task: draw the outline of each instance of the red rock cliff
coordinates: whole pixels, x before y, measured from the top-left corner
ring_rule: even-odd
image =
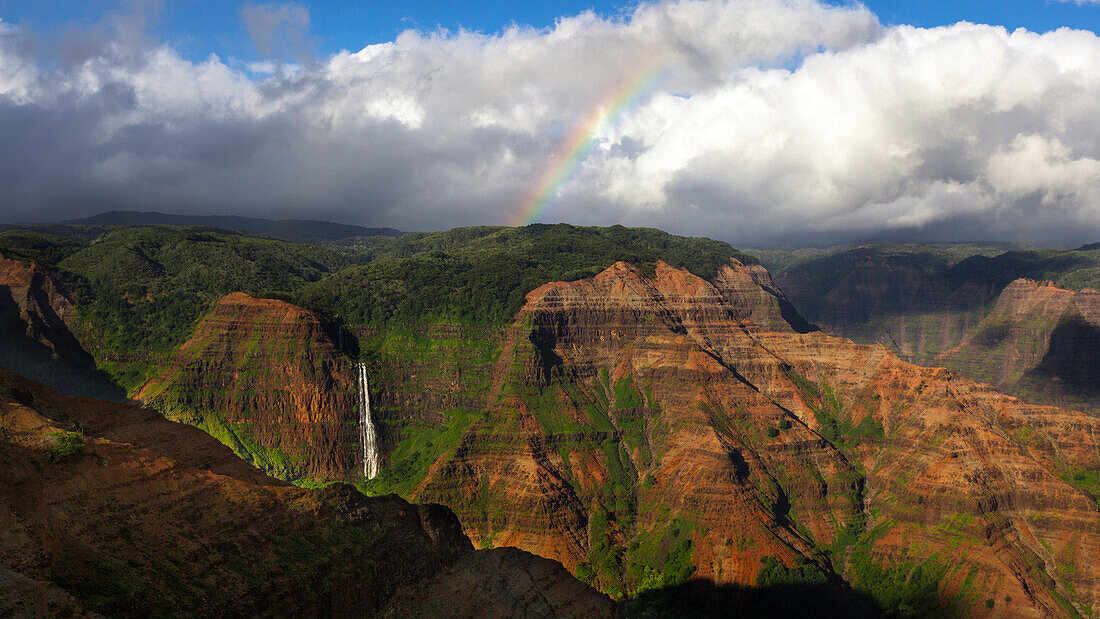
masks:
[[[136,398],[175,419],[199,425],[268,472],[290,480],[299,478],[342,479],[354,477],[359,461],[355,428],[356,374],[348,358],[337,349],[332,333],[317,314],[282,301],[254,298],[242,293],[233,293],[222,298],[163,369],[137,392]]]
[[[414,496],[452,506],[475,541],[488,545],[512,545],[558,560],[612,593],[635,590],[651,575],[654,539],[665,550],[689,530],[693,578],[752,585],[766,556],[791,566],[799,558],[865,587],[871,570],[913,561],[938,570],[940,593],[978,614],[988,611],[964,594],[973,589],[995,597],[1001,609],[1016,615],[1059,614],[1097,604],[1100,587],[1100,516],[1095,498],[1060,478],[1067,471],[1097,471],[1100,420],[1058,409],[1028,405],[941,369],[920,368],[898,360],[889,351],[815,333],[803,335],[761,328],[734,295],[687,272],[659,264],[652,279],[621,262],[590,280],[548,284],[530,293],[507,336],[490,394],[488,417],[471,427],[457,448],[440,457]]]
[[[1059,288],[1048,282],[1019,279],[1005,287],[992,311],[983,319],[975,333],[965,342],[940,356],[938,362],[978,380],[986,381],[1007,392],[1035,402],[1077,408],[1096,413],[1100,412],[1100,293],[1089,288],[1076,292]]]

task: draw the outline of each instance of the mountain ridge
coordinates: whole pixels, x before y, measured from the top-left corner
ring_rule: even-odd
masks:
[[[147,225],[204,226],[254,233],[290,241],[311,243],[337,241],[351,237],[362,237],[377,236],[396,237],[405,233],[396,229],[387,227],[370,227],[316,220],[282,219],[277,220],[233,215],[195,215],[171,214],[154,211],[110,211],[89,217],[37,224],[28,224],[28,226],[50,225],[71,226],[124,226]]]

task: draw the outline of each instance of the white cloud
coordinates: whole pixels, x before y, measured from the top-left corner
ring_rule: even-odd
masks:
[[[578,223],[648,225],[745,242],[869,236],[894,231],[942,238],[995,235],[1057,239],[1100,234],[1100,42],[1093,33],[1069,30],[1041,34],[964,23],[938,29],[885,28],[862,6],[835,7],[806,0],[693,1],[643,5],[621,20],[586,13],[561,19],[547,31],[515,26],[498,34],[405,31],[395,41],[305,64],[281,65],[278,57],[238,71],[215,56],[192,64],[165,46],[113,54],[111,45],[76,65],[54,70],[23,52],[17,29],[0,30],[0,124],[23,155],[0,157],[0,181],[16,219],[40,216],[44,209],[159,208],[320,216],[417,230],[512,221],[578,124],[615,106],[615,95],[656,66],[663,76],[616,120],[597,129],[595,147],[563,185],[544,218]],[[291,25],[302,42],[309,15],[265,4],[251,26],[258,47],[271,46],[264,34]]]

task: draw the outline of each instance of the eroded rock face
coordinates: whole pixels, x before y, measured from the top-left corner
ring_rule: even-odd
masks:
[[[867,257],[852,265],[845,265],[842,272],[819,289],[821,282],[814,282],[809,274],[796,270],[783,276],[779,284],[788,294],[796,308],[828,333],[867,343],[882,343],[905,360],[930,366],[938,355],[965,340],[975,329],[998,291],[993,285],[969,281],[956,283],[937,275],[931,275],[918,266]]]
[[[303,478],[342,479],[352,478],[361,465],[355,423],[358,418],[355,408],[357,383],[354,366],[338,348],[336,333],[317,314],[282,301],[254,298],[241,292],[224,296],[163,369],[138,391],[136,398],[173,419],[198,425],[234,448],[236,452],[269,473],[287,479]]]
[[[1086,315],[1098,313],[1094,292],[1086,289],[1076,293],[1030,279],[1012,279],[1018,271],[1028,272],[1024,266],[1013,267],[1013,251],[1003,255],[1002,263],[976,255],[955,266],[920,260],[919,255],[902,252],[886,257],[866,256],[857,260],[837,260],[830,268],[796,268],[783,274],[780,283],[796,307],[827,332],[860,342],[884,344],[902,359],[922,365],[944,365],[974,379],[996,385],[998,389],[1031,402],[1100,413],[1100,327]]]
[[[241,461],[227,448],[196,428],[168,421],[155,412],[130,405],[62,396],[6,372],[0,372],[0,551],[0,609],[13,615],[86,614],[241,616],[276,614],[293,616],[414,615],[428,608],[472,608],[470,592],[492,592],[477,598],[485,606],[500,609],[551,609],[560,616],[612,616],[615,610],[610,600],[574,580],[560,565],[504,551],[474,551],[451,511],[437,505],[411,505],[395,497],[368,498],[341,484],[318,491],[300,489],[270,477]]]
[[[1074,296],[1073,292],[1055,287],[1051,282],[1042,283],[1025,279],[1018,279],[1009,284],[1001,293],[994,308],[980,323],[976,333],[961,345],[940,356],[940,361],[978,380],[985,380],[1001,388],[1012,388],[1027,371],[1039,364],[1048,348],[1052,331]]]
[[[42,381],[55,389],[71,393],[84,393],[120,400],[125,394],[95,373],[95,362],[73,334],[78,328],[78,317],[72,297],[61,281],[54,273],[35,264],[0,257],[0,365]]]
[[[751,321],[761,328],[774,331],[804,333],[816,331],[816,327],[805,320],[795,309],[785,294],[776,286],[767,270],[759,264],[745,266],[737,260],[731,260],[731,265],[721,268],[712,282],[737,314],[738,318]]]
[[[1089,411],[1100,415],[1100,293],[1092,289],[1083,289],[1074,295],[1072,304],[1064,311],[1051,335],[1046,354],[1037,366],[1026,373],[1017,390],[1030,398],[1034,393],[1036,400]]]
[[[975,333],[965,342],[940,356],[938,362],[978,380],[988,382],[1007,392],[1036,402],[1100,412],[1100,293],[1090,289],[1075,292],[1056,287],[1051,283],[1019,278],[1009,284],[1001,293],[992,311],[983,319]]]
[[[800,562],[866,589],[883,579],[876,576],[909,561],[935,573],[939,597],[977,613],[986,610],[969,591],[979,591],[1016,615],[1063,614],[1069,604],[1079,609],[1098,603],[1100,568],[1089,558],[1100,555],[1100,516],[1095,498],[1060,478],[1068,471],[1097,471],[1100,420],[1065,410],[1028,405],[942,369],[921,368],[898,360],[883,346],[864,346],[822,334],[772,328],[776,314],[737,305],[745,294],[659,263],[652,278],[621,262],[590,280],[548,284],[530,293],[507,336],[496,370],[486,418],[472,425],[456,448],[439,457],[414,496],[451,506],[476,544],[514,546],[555,559],[610,593],[632,592],[677,576],[675,569],[718,583],[754,584],[769,557],[788,567]]]

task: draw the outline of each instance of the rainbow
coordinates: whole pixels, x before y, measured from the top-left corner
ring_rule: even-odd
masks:
[[[666,61],[645,65],[645,69],[607,94],[584,121],[575,126],[558,151],[551,164],[536,184],[525,195],[519,206],[513,225],[522,226],[534,222],[552,202],[560,188],[597,144],[596,137],[600,130],[615,123],[627,109],[664,77],[669,65]]]

